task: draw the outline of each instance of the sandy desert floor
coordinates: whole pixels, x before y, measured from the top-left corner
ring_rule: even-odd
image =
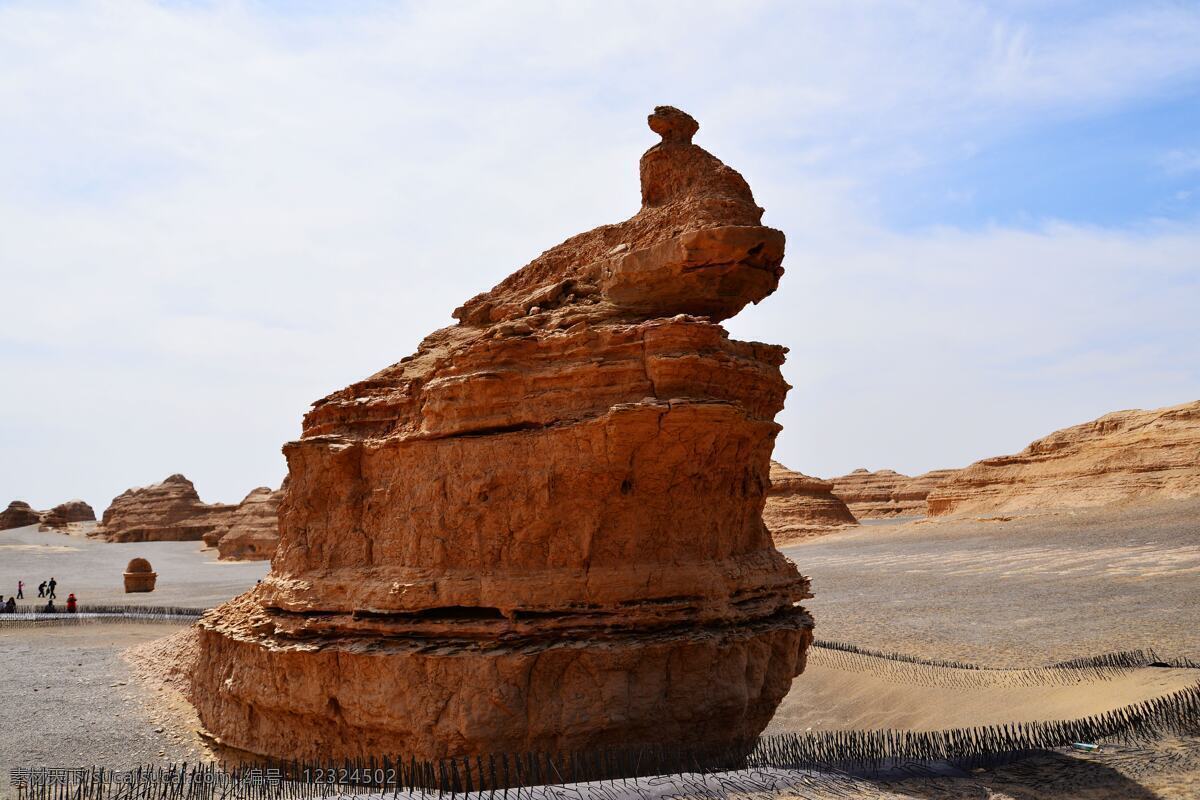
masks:
[[[115,544],[89,539],[85,535],[38,531],[36,526],[0,531],[0,594],[6,598],[16,593],[18,579],[25,582],[25,606],[36,604],[38,583],[53,577],[57,580],[57,605],[62,606],[69,592],[74,592],[81,604],[153,605],[206,608],[216,605],[251,587],[269,571],[269,563],[265,561],[242,562],[218,561],[216,550],[202,550],[202,542],[158,542]],[[155,592],[126,594],[123,588],[123,571],[133,557],[143,557],[150,561],[158,576]]]
[[[862,526],[782,549],[812,581],[814,598],[804,603],[817,620],[816,636],[887,651],[1013,667],[1037,665],[1116,650],[1154,648],[1164,656],[1200,659],[1200,541],[1200,499],[1121,509],[1033,514],[1004,521],[934,519]]]
[[[1200,613],[1194,600],[1200,577],[1200,500],[1118,511],[1028,516],[1006,521],[916,521],[866,526],[785,549],[812,578],[816,597],[806,603],[818,620],[818,637],[929,658],[959,659],[991,666],[1022,668],[1113,650],[1152,647],[1166,657],[1200,658]],[[0,674],[5,676],[0,716],[0,766],[102,764],[113,766],[204,758],[207,753],[188,708],[170,688],[142,678],[138,660],[154,640],[181,630],[177,625],[98,624],[55,628],[0,630]],[[932,684],[913,668],[874,670],[868,657],[849,665],[830,651],[814,651],[810,670],[798,679],[770,730],[832,729],[893,725],[927,729],[1014,719],[1084,716],[1197,682],[1196,670],[1143,669],[1073,685],[1030,685],[995,675],[980,686],[944,671]],[[1200,797],[1200,737],[1171,737],[1143,746],[1107,746],[1099,753],[1049,752],[1006,766],[933,778],[908,775],[845,779],[835,792],[818,783],[783,786],[772,794],[795,797],[1144,799]],[[0,581],[12,581],[18,571],[55,574],[63,590],[74,584],[107,603],[129,600],[117,591],[120,570],[132,555],[147,555],[159,570],[164,593],[137,597],[172,605],[211,605],[251,586],[267,564],[218,564],[195,543],[109,545],[25,529],[0,535]],[[8,790],[6,773],[0,781],[0,797]]]

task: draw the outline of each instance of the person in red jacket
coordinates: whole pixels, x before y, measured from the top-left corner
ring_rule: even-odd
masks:
[[[73,592],[69,594],[67,600],[66,609],[68,613],[75,613],[77,603],[76,598]]]

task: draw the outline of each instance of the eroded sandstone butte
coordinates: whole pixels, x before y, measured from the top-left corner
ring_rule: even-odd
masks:
[[[859,468],[846,475],[830,479],[834,494],[844,501],[855,517],[859,519],[874,519],[907,516],[919,516],[926,514],[926,499],[931,490],[959,470],[949,469],[934,470],[912,477],[887,469],[872,472]]]
[[[75,523],[92,522],[96,520],[95,512],[89,504],[82,500],[77,499],[64,502],[45,512],[41,516],[39,524],[39,530],[60,530],[64,531],[73,528]]]
[[[763,513],[763,519],[777,545],[821,535],[860,524],[842,500],[833,494],[832,482],[793,471],[778,462],[771,461],[769,474],[771,483]]]
[[[250,492],[230,515],[228,526],[204,536],[205,541],[218,549],[220,560],[267,560],[271,558],[279,541],[278,522],[278,509],[285,489],[273,490],[268,487],[259,487]]]
[[[6,509],[0,513],[0,530],[5,530],[38,524],[43,513],[34,509],[25,501],[15,500],[10,502]]]
[[[203,503],[190,480],[180,474],[173,474],[160,483],[145,487],[129,489],[114,499],[102,515],[101,523],[88,535],[115,542],[170,541],[200,540],[205,533],[227,526],[229,514],[237,507],[233,505]]]
[[[280,541],[269,576],[252,591],[206,614],[198,624],[199,657],[189,693],[205,726],[223,742],[254,753],[315,760],[397,752],[424,758],[501,752],[560,751],[619,744],[746,745],[760,733],[803,665],[813,620],[797,602],[808,596],[808,581],[774,547],[762,519],[771,453],[787,386],[780,373],[784,347],[731,340],[717,323],[773,292],[782,273],[784,235],[759,224],[762,213],[742,176],[691,142],[695,120],[666,106],[648,119],[663,139],[641,158],[642,209],[630,220],[576,235],[454,311],[459,324],[430,334],[412,356],[317,402],[304,419],[302,437],[284,446],[290,477],[280,511]]]
[[[1200,496],[1200,400],[1167,408],[1113,412],[1087,423],[1064,429],[1037,440],[1017,454],[979,460],[941,484],[928,495],[928,514],[936,515],[1112,505],[1134,502]]]

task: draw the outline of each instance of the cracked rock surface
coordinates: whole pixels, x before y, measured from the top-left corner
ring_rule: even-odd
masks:
[[[571,237],[454,312],[458,324],[428,335],[413,355],[313,404],[299,439],[284,446],[290,472],[279,511],[279,545],[263,584],[202,618],[190,696],[206,728],[227,745],[273,757],[323,759],[402,753],[420,758],[660,743],[740,746],[760,734],[803,665],[813,620],[797,603],[808,596],[808,581],[775,549],[762,517],[779,411],[788,388],[780,373],[785,347],[731,340],[718,323],[773,292],[782,273],[783,233],[760,225],[761,212],[742,176],[690,141],[698,124],[682,111],[660,106],[648,119],[663,139],[641,158],[642,208],[632,219]]]

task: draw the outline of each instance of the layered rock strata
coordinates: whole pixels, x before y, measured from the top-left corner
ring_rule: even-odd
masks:
[[[201,501],[191,481],[182,475],[175,473],[160,483],[145,487],[129,489],[114,499],[102,515],[101,523],[88,535],[114,542],[172,541],[200,540],[207,533],[228,527],[230,515],[238,506],[223,504],[208,504]]]
[[[95,512],[90,505],[83,501],[77,499],[62,503],[41,515],[39,526],[39,530],[66,530],[76,523],[92,522],[96,520]]]
[[[26,501],[14,500],[8,506],[0,515],[0,530],[4,530],[23,527],[38,524],[44,512],[35,510]]]
[[[770,486],[762,517],[777,545],[821,535],[859,524],[857,520],[842,500],[833,494],[833,486],[831,482],[790,470],[778,462],[772,461],[770,465]]]
[[[399,752],[422,758],[662,743],[745,747],[760,733],[803,665],[813,620],[797,602],[808,596],[808,581],[774,548],[762,518],[778,412],[788,388],[780,373],[784,347],[731,340],[717,323],[773,292],[782,273],[783,233],[760,225],[761,211],[742,177],[690,141],[697,123],[681,111],[661,106],[648,121],[664,139],[641,158],[642,208],[632,219],[572,237],[454,312],[459,324],[428,336],[412,356],[316,403],[304,420],[302,438],[285,445],[289,482],[280,510],[280,543],[263,584],[201,618],[191,698],[207,730],[227,744],[261,755],[326,759]]]
[[[931,516],[959,513],[973,513],[1096,506],[1200,496],[1200,400],[1167,408],[1113,412],[1087,423],[1063,429],[1037,440],[1017,454],[981,460],[955,474],[928,495],[928,511]]]
[[[953,469],[935,470],[912,477],[887,469],[872,472],[860,468],[846,475],[830,479],[834,494],[844,502],[857,519],[875,519],[906,516],[920,516],[926,514],[926,499],[931,490],[958,471]]]
[[[259,487],[250,492],[231,514],[228,527],[205,535],[205,541],[218,549],[220,560],[269,560],[274,553],[279,540],[278,508],[285,489],[273,490],[268,487]]]

